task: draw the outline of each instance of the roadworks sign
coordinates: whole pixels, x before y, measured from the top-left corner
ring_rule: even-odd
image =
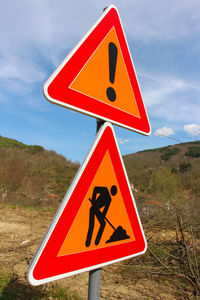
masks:
[[[126,172],[113,129],[111,124],[107,122],[101,128],[90,151],[75,178],[61,204],[29,268],[28,277],[30,284],[37,285],[45,283],[68,276],[77,274],[84,271],[88,271],[144,253],[146,249],[146,241],[143,232]]]

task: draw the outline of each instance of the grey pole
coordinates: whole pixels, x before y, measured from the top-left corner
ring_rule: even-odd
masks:
[[[100,290],[101,272],[101,268],[97,269],[96,269],[89,272],[89,277],[88,294],[88,300],[99,300],[100,298]],[[97,125],[96,130],[96,132],[97,134],[101,126],[104,122],[103,120],[97,119],[96,124]]]
[[[88,300],[99,300],[100,298],[100,290],[101,272],[101,268],[97,269],[96,269],[89,272],[89,278],[88,295]]]
[[[100,119],[96,119],[96,123],[97,125],[96,130],[96,134],[97,134],[100,128],[104,123],[104,121]]]
[[[88,294],[88,300],[99,300],[100,298],[100,290],[101,272],[101,268],[97,269],[96,269],[89,272],[89,277]],[[96,119],[96,134],[97,134],[101,126],[103,125],[104,121],[100,119]],[[105,11],[107,7],[106,7],[102,10]]]

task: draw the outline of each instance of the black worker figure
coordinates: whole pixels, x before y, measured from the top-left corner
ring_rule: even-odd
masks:
[[[86,247],[89,247],[91,242],[94,227],[95,219],[95,215],[100,223],[100,227],[95,240],[95,245],[98,245],[102,236],[106,223],[105,221],[107,212],[110,205],[112,199],[110,195],[115,196],[117,193],[117,188],[114,184],[110,189],[110,193],[107,187],[105,187],[95,186],[93,192],[92,199],[89,198],[90,201],[92,205],[90,209],[89,220],[89,225],[86,242]],[[102,212],[99,210],[103,207],[104,207]]]

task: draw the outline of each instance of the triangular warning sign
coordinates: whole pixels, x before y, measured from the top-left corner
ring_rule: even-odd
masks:
[[[101,128],[89,153],[74,180],[61,204],[55,217],[29,268],[28,275],[29,282],[33,285],[37,285],[85,271],[91,270],[99,267],[144,253],[146,249],[146,242],[137,211],[124,166],[111,123],[105,123]]]
[[[46,83],[44,87],[44,94],[47,99],[54,103],[59,104],[86,114],[106,120],[121,126],[147,135],[150,134],[150,126],[144,105],[130,53],[117,9],[111,5],[106,10],[99,20],[95,24],[52,75]]]

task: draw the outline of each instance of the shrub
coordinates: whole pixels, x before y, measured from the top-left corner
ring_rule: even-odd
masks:
[[[36,153],[44,151],[44,148],[42,146],[36,145],[29,145],[31,146],[27,146],[27,148],[32,154],[36,154]]]
[[[157,200],[162,199],[168,200],[172,198],[177,198],[175,197],[181,196],[181,191],[182,187],[180,179],[181,178],[177,175],[172,173],[170,169],[162,167],[157,170],[154,171],[151,176],[149,192],[157,198]]]
[[[179,164],[179,169],[180,173],[183,173],[189,170],[191,170],[191,166],[192,168],[191,163],[186,163],[184,162]]]
[[[174,167],[172,167],[171,172],[173,174],[177,174],[178,172],[178,170]]]
[[[200,157],[200,147],[189,147],[187,152],[185,154],[186,156],[193,157],[197,158]]]
[[[174,148],[172,149],[168,148],[164,148],[166,149],[162,152],[165,152],[161,155],[161,159],[165,161],[169,161],[171,157],[171,156],[175,155],[181,151],[181,149],[179,148]]]

